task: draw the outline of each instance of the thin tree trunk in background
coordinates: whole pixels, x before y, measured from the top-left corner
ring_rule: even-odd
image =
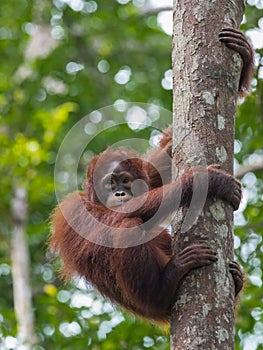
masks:
[[[11,243],[11,259],[13,283],[13,291],[15,311],[18,327],[18,336],[17,334],[18,344],[17,349],[31,350],[36,341],[36,337],[34,331],[34,319],[32,301],[32,290],[31,290],[29,274],[30,266],[29,252],[26,240],[25,231],[25,224],[27,220],[27,195],[25,189],[21,187],[15,187],[12,203],[13,233]]]
[[[239,27],[244,11],[244,0],[216,0],[212,1],[202,0],[174,0],[173,49],[172,55],[174,80],[173,90],[174,98],[174,162],[175,176],[183,172],[186,166],[220,164],[222,169],[233,173],[234,124],[239,80],[242,62],[238,54],[222,45],[218,39],[218,33],[225,27]],[[218,262],[210,266],[197,269],[187,275],[180,288],[172,316],[171,333],[171,350],[229,350],[234,348],[234,283],[229,271],[229,264],[233,257],[233,211],[230,205],[219,200],[212,199],[207,201],[203,209],[199,210],[200,202],[205,202],[206,194],[204,190],[204,196],[191,203],[189,210],[180,210],[176,216],[173,229],[177,233],[175,237],[176,246],[175,250],[181,249],[187,245],[205,240],[212,249],[217,252]]]

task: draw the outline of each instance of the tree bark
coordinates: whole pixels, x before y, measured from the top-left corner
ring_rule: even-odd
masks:
[[[216,0],[212,1],[202,0],[174,0],[173,44],[172,59],[174,79],[173,87],[174,101],[174,177],[183,172],[186,167],[201,165],[220,164],[221,168],[233,174],[234,119],[238,94],[238,87],[242,61],[238,54],[222,45],[218,39],[218,33],[225,27],[239,27],[245,7],[243,0]],[[172,315],[171,334],[171,350],[193,350],[198,349],[207,350],[234,349],[234,286],[233,279],[229,271],[229,264],[233,257],[233,211],[230,205],[216,199],[206,200],[206,192],[193,200],[188,210],[182,210],[177,213],[173,225],[173,230],[177,233],[175,237],[175,252],[190,244],[205,241],[217,254],[218,262],[212,265],[194,270],[185,277],[179,291]]]
[[[11,243],[11,258],[12,266],[13,290],[15,311],[18,327],[18,333],[17,337],[18,343],[17,349],[31,350],[36,342],[36,336],[34,332],[34,319],[32,303],[32,294],[29,275],[29,253],[25,235],[25,224],[27,220],[27,198],[25,189],[21,187],[15,187],[14,192],[14,196],[12,202],[13,232]]]

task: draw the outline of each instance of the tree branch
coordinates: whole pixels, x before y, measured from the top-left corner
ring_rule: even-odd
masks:
[[[151,15],[155,15],[161,12],[166,11],[172,11],[172,6],[163,6],[152,8],[154,7],[148,7],[148,6],[144,8],[141,11],[142,15],[145,16]]]
[[[256,164],[246,165],[242,165],[237,167],[237,169],[235,169],[235,176],[241,178],[239,177],[243,177],[246,173],[251,172],[253,172],[259,170],[263,170],[263,158],[262,160],[255,163]]]
[[[174,168],[179,170],[179,175],[187,167],[219,163],[223,169],[231,173],[233,169],[234,137],[234,121],[237,101],[239,80],[242,65],[232,50],[225,48],[218,40],[218,33],[225,27],[238,27],[243,16],[244,4],[243,0],[217,0],[210,2],[206,0],[174,0],[173,47],[172,58],[174,79],[173,83],[174,147]],[[194,270],[185,277],[179,291],[172,315],[171,334],[171,349],[203,350],[234,349],[234,286],[233,279],[229,272],[229,264],[233,257],[233,211],[230,206],[218,200],[206,200],[206,192],[199,208],[195,207],[200,199],[200,190],[197,197],[191,208],[184,208],[176,214],[173,230],[176,234],[174,248],[175,253],[180,252],[185,246],[204,241],[217,253],[218,261],[212,265]]]
[[[12,203],[13,230],[13,234],[11,242],[11,258],[12,266],[13,288],[15,312],[18,325],[18,348],[22,345],[24,350],[31,350],[36,342],[36,336],[34,332],[34,319],[32,303],[32,292],[30,284],[29,271],[29,253],[25,235],[25,224],[27,220],[27,195],[25,189],[21,187],[15,187]]]

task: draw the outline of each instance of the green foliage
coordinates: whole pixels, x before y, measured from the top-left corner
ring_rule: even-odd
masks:
[[[13,185],[22,184],[28,190],[29,210],[27,234],[31,257],[31,274],[36,322],[36,331],[40,342],[34,350],[57,349],[169,349],[169,340],[166,332],[115,309],[91,290],[86,291],[80,282],[64,286],[58,278],[58,272],[47,248],[49,232],[48,218],[56,203],[53,178],[56,155],[65,135],[75,123],[88,113],[121,100],[154,103],[171,110],[172,93],[161,86],[165,72],[171,68],[171,38],[159,27],[156,14],[144,15],[136,0],[122,5],[116,1],[79,1],[80,7],[76,8],[73,1],[2,0],[0,16],[0,160],[1,185],[0,190],[0,210],[1,214],[0,247],[0,338],[4,341],[9,336],[16,337],[9,255],[12,226],[10,207]],[[262,288],[263,235],[262,170],[244,175],[245,200],[243,208],[236,216],[236,255],[247,273],[247,286],[240,302],[236,331],[236,349],[262,349],[263,318]],[[236,161],[240,164],[252,164],[262,155],[263,143],[263,85],[262,79],[255,79],[254,92],[239,107],[236,124],[236,136],[237,142]],[[118,140],[113,128],[96,138],[89,144],[89,152],[96,153]],[[257,27],[262,20],[263,11],[248,5],[244,30]],[[116,134],[129,138],[131,131],[127,125],[122,125]],[[140,137],[149,138],[150,130],[144,129],[137,132]],[[258,61],[262,67],[262,50],[257,50]],[[84,177],[84,165],[80,164],[82,182]],[[39,33],[45,34],[44,41],[39,41]]]

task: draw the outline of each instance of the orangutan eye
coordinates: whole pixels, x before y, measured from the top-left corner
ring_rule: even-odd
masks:
[[[108,177],[108,178],[104,180],[104,185],[105,189],[109,190],[113,188],[115,183],[113,178],[112,177]]]

